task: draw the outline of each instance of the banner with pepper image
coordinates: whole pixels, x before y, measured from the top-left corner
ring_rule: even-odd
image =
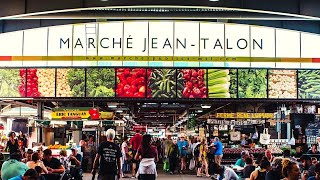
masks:
[[[147,78],[148,80],[151,74],[151,69],[139,68],[117,68],[116,71],[117,77],[116,92],[116,96],[119,97],[143,98],[148,97],[152,97],[151,94],[152,90],[148,87],[146,87],[147,83]]]
[[[237,70],[235,69],[208,69],[208,84],[209,98],[237,98]]]
[[[148,83],[148,87],[151,89],[152,93],[152,98],[176,98],[176,70],[174,69],[153,69],[149,78]]]
[[[178,97],[179,98],[207,98],[206,76],[206,70],[204,69],[180,69],[177,76]]]

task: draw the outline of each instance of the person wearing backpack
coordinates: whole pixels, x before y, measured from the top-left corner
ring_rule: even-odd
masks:
[[[169,168],[170,174],[174,174],[176,169],[177,163],[179,156],[179,150],[177,144],[177,140],[174,140],[173,143],[170,148],[169,151],[168,155],[169,159]]]

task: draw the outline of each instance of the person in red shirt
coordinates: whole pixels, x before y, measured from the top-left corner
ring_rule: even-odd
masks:
[[[140,130],[136,130],[136,132],[135,136],[133,136],[130,140],[130,144],[132,147],[133,152],[133,156],[134,158],[136,154],[141,145],[142,140],[143,136],[140,134]],[[132,177],[135,177],[136,173],[136,169],[138,161],[133,158],[132,161]]]

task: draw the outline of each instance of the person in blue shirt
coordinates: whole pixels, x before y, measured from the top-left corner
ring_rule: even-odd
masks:
[[[223,146],[218,137],[216,137],[215,136],[213,145],[214,151],[214,157],[215,163],[218,163],[216,164],[221,165],[221,163],[223,155]]]
[[[30,169],[26,171],[22,177],[22,175],[16,176],[12,178],[8,179],[11,180],[38,180],[39,177],[37,171],[33,169]]]
[[[180,173],[182,173],[185,169],[186,171],[186,162],[187,150],[189,146],[188,142],[187,141],[186,139],[185,141],[185,136],[182,134],[181,133],[180,140],[178,142],[178,146],[180,154],[181,160],[181,167],[180,171],[181,169]]]
[[[315,165],[315,171],[316,175],[314,176],[309,177],[308,180],[319,180],[320,178],[320,163],[319,163]],[[304,175],[303,173],[302,176]]]

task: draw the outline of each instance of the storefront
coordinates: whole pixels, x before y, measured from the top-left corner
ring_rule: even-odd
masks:
[[[208,111],[212,117],[206,116],[203,126],[196,123],[193,128],[182,128],[191,117],[192,106],[186,106],[188,110],[187,117],[182,113],[148,111],[149,115],[143,117],[149,119],[149,123],[140,124],[152,128],[161,126],[163,130],[151,129],[161,136],[169,130],[159,118],[170,119],[172,128],[170,133],[178,135],[183,132],[189,135],[197,134],[201,137],[226,137],[226,146],[238,146],[240,140],[235,140],[230,143],[230,131],[251,136],[257,132],[262,133],[263,129],[272,127],[275,139],[272,145],[286,144],[292,136],[292,129],[295,138],[301,140],[300,148],[306,143],[305,133],[297,133],[299,129],[309,126],[304,123],[310,114],[314,116],[315,111],[301,112],[299,117],[289,114],[298,110],[289,102],[301,103],[306,108],[319,99],[320,75],[319,64],[320,52],[315,44],[320,43],[320,35],[269,27],[222,23],[190,21],[149,21],[116,21],[58,26],[34,29],[0,34],[0,54],[1,65],[0,73],[1,83],[0,98],[25,99],[41,103],[50,101],[59,102],[103,102],[108,110],[107,102],[120,102],[129,105],[133,102],[141,104],[155,103],[206,104],[212,105],[221,102],[238,102],[238,107],[233,109],[224,108]],[[93,133],[98,139],[106,128],[114,128],[120,132],[122,130],[112,125],[104,125],[104,114],[91,109],[70,111],[66,106],[64,110],[53,110],[52,120],[58,120],[64,124],[55,123],[47,130],[43,130],[45,144],[52,144],[56,142],[63,144],[80,140],[80,130]],[[99,121],[97,125],[91,124],[90,130],[84,127],[66,130],[67,125],[75,125],[81,127],[78,123],[85,119],[89,122]],[[251,102],[259,103],[270,102],[273,108],[248,108],[241,106]],[[282,110],[278,111],[277,101],[290,111],[285,111],[282,119]],[[132,123],[129,128],[123,127],[122,132],[133,129]],[[316,118],[309,117],[309,122],[314,122]],[[134,106],[129,110],[140,112]],[[129,121],[134,118],[135,114],[130,114]],[[319,136],[315,131],[311,136]],[[206,109],[201,107],[197,111]],[[152,132],[145,127],[145,131]],[[254,112],[247,113],[249,109]],[[303,120],[296,122],[299,118]]]

